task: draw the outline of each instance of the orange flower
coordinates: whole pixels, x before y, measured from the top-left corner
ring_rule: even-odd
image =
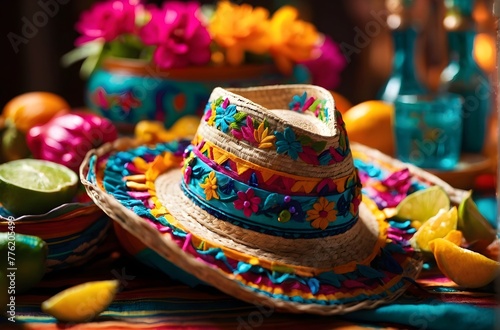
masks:
[[[207,200],[211,200],[212,198],[219,199],[219,196],[217,192],[218,187],[217,183],[217,179],[215,175],[215,172],[210,172],[208,176],[205,179],[204,183],[200,183],[200,187],[204,189],[205,194]]]
[[[258,144],[258,147],[262,149],[271,148],[275,145],[274,144],[276,137],[273,135],[269,134],[269,129],[265,127],[264,122],[263,122],[258,126],[257,130],[254,130],[254,136],[255,140]]]
[[[244,55],[245,51],[262,54],[268,51],[270,46],[270,41],[268,35],[269,19],[269,12],[265,9],[261,7],[254,8],[247,4],[238,5],[227,1],[222,1],[218,3],[217,8],[208,26],[208,29],[214,41],[226,51],[226,59],[229,64],[234,65],[241,64],[244,60]]]
[[[313,209],[307,210],[307,216],[306,221],[312,221],[311,224],[314,228],[319,228],[323,230],[327,228],[330,222],[336,221],[337,212],[334,208],[335,204],[334,201],[330,202],[324,197],[320,197],[318,201],[313,205]]]
[[[271,52],[280,71],[289,75],[292,71],[294,62],[298,62],[311,59],[313,55],[313,51],[320,39],[320,35],[312,24],[298,19],[299,14],[296,8],[289,6],[284,6],[275,12],[271,20],[270,28],[271,40]]]

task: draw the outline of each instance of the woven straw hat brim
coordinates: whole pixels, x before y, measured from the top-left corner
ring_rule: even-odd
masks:
[[[323,315],[339,315],[362,309],[374,308],[397,299],[406,290],[409,283],[401,287],[385,298],[376,300],[367,300],[351,303],[334,305],[304,304],[272,298],[264,293],[260,293],[245,285],[235,280],[233,274],[229,274],[201,261],[194,256],[182,250],[171,237],[162,235],[157,229],[153,227],[132,211],[124,207],[108,194],[89,182],[83,181],[88,193],[99,206],[125,229],[161,256],[187,272],[227,294],[257,306],[265,306],[279,312],[304,313]],[[403,276],[410,278],[416,278],[421,269],[421,262],[413,258],[405,267]]]
[[[96,150],[89,152],[82,164],[80,171],[81,180],[93,201],[126,230],[160,255],[185,271],[228,294],[255,305],[263,305],[277,311],[300,313],[311,313],[325,315],[342,314],[354,311],[359,309],[372,308],[395,299],[404,292],[409,282],[401,282],[405,284],[385,292],[383,286],[373,291],[380,293],[373,298],[344,303],[338,303],[332,300],[326,304],[312,303],[299,303],[289,299],[278,299],[242,280],[235,274],[207,263],[194,255],[183,250],[184,246],[175,233],[162,233],[143,218],[129,209],[108,193],[104,187],[89,176],[98,173],[96,166],[99,162],[97,160],[119,150],[128,150],[134,145],[124,138],[112,144],[108,144]],[[401,278],[416,278],[421,269],[421,261],[417,256],[405,259],[401,264],[402,268]],[[91,164],[90,158],[94,158],[94,162]]]
[[[266,260],[270,264],[275,264],[310,267],[318,269],[316,273],[341,267],[346,268],[350,263],[354,268],[356,264],[369,264],[378,251],[377,246],[379,247],[385,243],[385,238],[382,238],[383,242],[379,242],[379,223],[374,216],[362,202],[359,208],[360,216],[356,224],[345,233],[324,238],[306,239],[290,239],[258,233],[229,223],[210,214],[201,208],[185,195],[180,186],[181,174],[180,170],[170,170],[155,180],[156,195],[169,212],[181,225],[185,229],[197,237],[220,246],[243,253],[262,260]]]
[[[100,186],[87,180],[87,175],[89,171],[89,160],[92,155],[96,155],[96,150],[89,153],[83,162],[80,171],[81,180],[92,200],[114,220],[118,222],[123,228],[139,239],[147,246],[178,267],[220,290],[239,299],[255,305],[265,306],[275,311],[297,313],[309,313],[323,315],[334,315],[343,314],[362,309],[372,308],[392,301],[401,295],[410,283],[403,285],[384,297],[373,300],[365,300],[349,303],[337,304],[333,302],[328,305],[313,303],[306,304],[272,297],[264,291],[260,291],[238,280],[234,273],[228,273],[201,260],[195,256],[183,250],[172,234],[163,234],[154,227],[143,218],[124,206]],[[417,258],[408,258],[403,269],[402,277],[416,278],[421,269],[421,261]],[[115,149],[109,144],[97,150],[97,155],[104,155]],[[119,141],[116,145],[123,150],[123,142]]]

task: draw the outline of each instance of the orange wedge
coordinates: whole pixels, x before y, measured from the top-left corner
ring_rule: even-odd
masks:
[[[468,288],[477,288],[485,286],[494,280],[500,274],[500,263],[484,256],[476,252],[462,248],[447,240],[442,238],[433,239],[428,245],[433,253],[439,268],[443,274],[460,286]]]

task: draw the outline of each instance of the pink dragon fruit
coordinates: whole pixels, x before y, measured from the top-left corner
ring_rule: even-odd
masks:
[[[66,166],[78,173],[79,166],[88,151],[105,143],[115,140],[118,136],[115,126],[108,120],[95,114],[83,112],[72,112],[54,117],[50,121],[43,125],[34,127],[29,130],[27,136],[27,144],[34,158],[52,161]]]

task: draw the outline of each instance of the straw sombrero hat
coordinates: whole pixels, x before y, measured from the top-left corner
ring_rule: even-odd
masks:
[[[363,308],[370,308],[395,299],[419,273],[421,266],[420,258],[408,245],[404,234],[388,236],[390,226],[378,212],[362,201],[361,186],[342,119],[329,92],[319,87],[308,85],[290,85],[235,89],[215,88],[211,95],[196,135],[190,144],[177,142],[147,146],[132,146],[131,141],[121,140],[89,153],[81,168],[81,178],[93,200],[128,231],[175,265],[206,283],[238,298],[256,304],[264,304],[283,311],[325,314],[340,314]]]

